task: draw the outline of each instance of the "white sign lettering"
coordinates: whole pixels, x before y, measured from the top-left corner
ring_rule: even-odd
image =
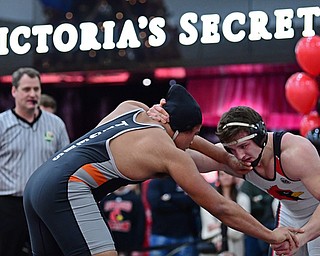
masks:
[[[117,34],[115,31],[117,24],[113,21],[104,21],[99,28],[97,24],[90,22],[84,22],[77,26],[67,23],[60,24],[55,28],[51,25],[36,25],[31,27],[25,26],[18,26],[11,31],[6,27],[0,27],[0,55],[8,55],[11,51],[16,54],[21,55],[26,54],[33,49],[40,54],[44,54],[50,51],[50,46],[60,52],[69,52],[73,50],[87,51],[94,50],[105,50],[133,48],[139,48],[148,45],[148,47],[160,47],[165,44],[167,37],[165,32],[166,20],[162,17],[153,17],[151,20],[144,16],[140,16],[137,20],[125,20],[121,29],[117,28]],[[228,14],[223,20],[219,14],[207,14],[199,16],[193,12],[184,13],[180,18],[180,25],[179,29],[180,33],[178,38],[180,45],[189,46],[199,42],[203,44],[218,44],[222,37],[229,42],[236,43],[241,41],[246,38],[251,41],[270,40],[273,38],[278,40],[285,39],[292,39],[295,35],[295,29],[293,19],[296,18],[303,20],[303,25],[302,36],[307,37],[315,35],[314,21],[320,17],[320,6],[299,7],[296,11],[292,9],[280,9],[274,10],[273,17],[269,17],[266,12],[257,10],[251,11],[247,14],[239,12],[233,12]],[[145,29],[149,29],[149,34],[147,38],[147,44],[143,43],[139,33]],[[271,18],[275,18],[275,33],[268,31],[268,25]],[[103,36],[99,35],[103,32]]]

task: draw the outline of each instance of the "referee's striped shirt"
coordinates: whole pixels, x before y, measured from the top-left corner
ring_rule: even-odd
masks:
[[[31,174],[54,153],[63,147],[69,144],[69,139],[64,122],[58,116],[42,110],[36,120],[31,124],[27,122],[15,114],[13,110],[8,110],[0,114],[0,196],[7,195],[22,196],[26,183]]]

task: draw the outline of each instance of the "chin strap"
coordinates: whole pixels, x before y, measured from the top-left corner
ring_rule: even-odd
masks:
[[[263,147],[257,159],[252,162],[251,165],[252,167],[256,167],[259,163],[261,159],[263,151],[264,151],[264,147]]]
[[[257,159],[252,162],[251,165],[252,167],[256,167],[259,163],[262,157],[262,154],[267,143],[268,137],[266,137],[266,140]]]

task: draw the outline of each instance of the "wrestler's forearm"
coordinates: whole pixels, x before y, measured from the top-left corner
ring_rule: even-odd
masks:
[[[228,152],[221,148],[215,145],[209,141],[199,136],[195,136],[195,137],[192,144],[191,144],[190,148],[200,152],[217,161],[224,164],[228,164],[230,160],[231,156]]]
[[[224,214],[218,214],[218,216],[222,222],[236,230],[265,241],[268,243],[273,243],[277,240],[273,236],[272,231],[268,229],[238,205],[230,200],[228,205],[226,205],[228,210],[219,210]]]
[[[300,235],[301,244],[304,244],[320,236],[320,206],[318,206],[312,215],[310,219],[302,228],[304,231],[304,233]]]

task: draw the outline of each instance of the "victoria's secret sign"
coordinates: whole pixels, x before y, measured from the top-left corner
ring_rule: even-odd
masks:
[[[9,27],[0,27],[0,55],[4,56],[9,54],[10,52],[19,55],[23,55],[35,49],[36,53],[43,54],[49,52],[53,48],[60,52],[69,52],[75,50],[85,51],[96,50],[103,50],[135,48],[139,48],[143,47],[139,34],[142,31],[148,31],[146,41],[148,47],[156,48],[164,45],[167,39],[166,28],[166,19],[162,17],[153,17],[149,19],[145,16],[141,16],[135,21],[129,19],[125,20],[121,28],[114,29],[118,26],[114,21],[105,21],[99,26],[92,22],[83,22],[78,26],[68,23],[63,23],[55,27],[49,24],[29,26],[18,26],[10,31]],[[276,9],[273,13],[274,17],[269,17],[270,15],[263,11],[257,10],[246,13],[238,12],[231,12],[222,19],[220,15],[215,13],[210,13],[202,15],[192,12],[183,13],[180,17],[178,28],[179,28],[178,43],[184,46],[189,46],[199,42],[204,45],[219,44],[223,38],[227,41],[233,43],[238,43],[245,39],[251,41],[274,40],[290,39],[296,37],[296,28],[293,19],[299,19],[303,24],[302,32],[300,36],[306,37],[315,35],[315,20],[320,18],[320,6],[310,6],[293,9]],[[271,18],[275,20],[275,27],[273,32],[269,31],[267,25]]]

